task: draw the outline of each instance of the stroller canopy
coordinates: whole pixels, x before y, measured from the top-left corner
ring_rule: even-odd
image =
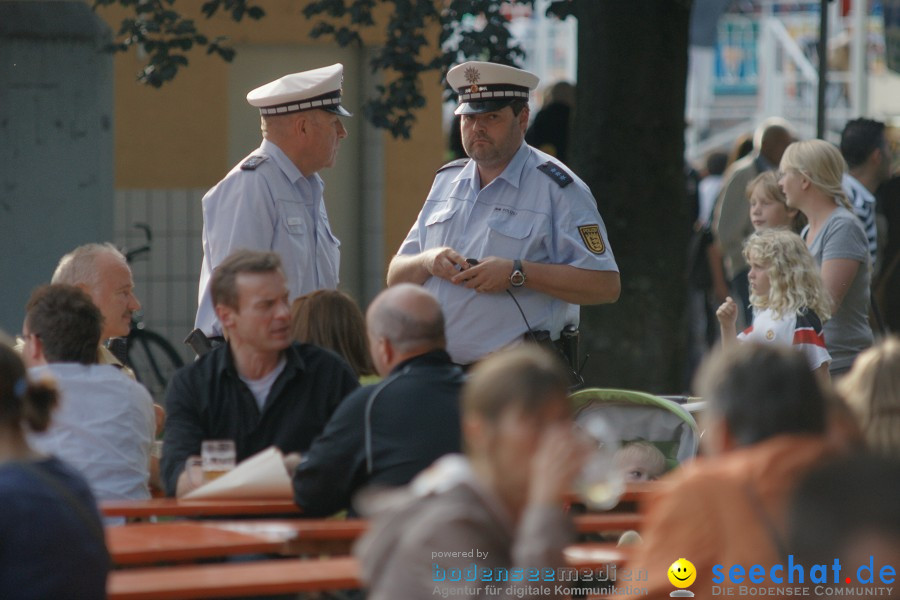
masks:
[[[700,436],[696,422],[689,412],[675,402],[647,393],[627,390],[592,388],[587,388],[574,393],[570,397],[576,411],[575,422],[583,422],[593,415],[600,415],[618,435],[621,443],[643,440],[653,443],[664,455],[669,469],[696,455]]]

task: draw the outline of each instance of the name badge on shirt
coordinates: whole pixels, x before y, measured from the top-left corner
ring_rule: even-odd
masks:
[[[288,217],[286,221],[288,226],[298,226],[303,224],[303,219],[299,217]]]

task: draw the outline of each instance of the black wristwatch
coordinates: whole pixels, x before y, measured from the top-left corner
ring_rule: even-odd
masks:
[[[526,276],[522,268],[522,263],[520,259],[515,259],[513,266],[513,270],[509,278],[510,284],[514,287],[521,287],[525,284],[526,280]]]

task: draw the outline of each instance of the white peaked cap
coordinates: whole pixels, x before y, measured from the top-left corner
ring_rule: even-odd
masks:
[[[490,62],[470,61],[451,68],[447,75],[447,83],[459,94],[459,105],[455,112],[457,114],[476,114],[498,110],[518,99],[528,100],[530,91],[536,88],[540,80],[532,73],[513,67]]]
[[[287,75],[257,88],[247,94],[248,103],[260,109],[261,116],[275,115],[292,113],[312,109],[320,109],[344,116],[353,116],[350,112],[341,106],[343,71],[343,65],[339,63],[333,65],[312,70]]]

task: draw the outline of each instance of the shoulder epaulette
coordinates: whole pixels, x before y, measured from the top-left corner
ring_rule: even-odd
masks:
[[[574,179],[558,165],[551,161],[547,161],[537,167],[538,170],[544,173],[557,183],[561,187],[565,187],[574,181]]]
[[[470,158],[461,158],[450,162],[444,165],[436,171],[440,172],[450,168],[454,168],[458,167],[461,168],[465,166],[469,162]]]
[[[268,156],[262,155],[253,155],[248,158],[241,164],[240,168],[243,170],[254,170],[261,164],[268,159]]]

